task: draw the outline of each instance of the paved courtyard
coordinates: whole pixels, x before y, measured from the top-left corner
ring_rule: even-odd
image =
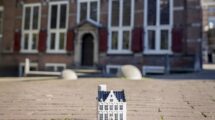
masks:
[[[0,78],[0,120],[96,120],[96,106],[97,86],[100,84],[107,84],[108,89],[124,89],[126,94],[127,102],[127,120],[215,120],[215,78],[213,81],[213,76],[215,76],[215,71],[208,71],[195,74],[179,75],[173,75],[160,77],[156,76],[147,78],[141,81],[132,81],[123,79],[113,78],[105,79],[107,78],[83,78],[77,81],[65,81],[54,78]],[[205,78],[198,79],[198,75],[201,76],[205,75]]]

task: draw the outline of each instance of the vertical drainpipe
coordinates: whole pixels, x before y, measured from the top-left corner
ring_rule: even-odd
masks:
[[[202,54],[203,50],[203,31],[202,33],[203,27],[203,11],[202,4],[202,0],[200,2],[201,16],[202,16],[201,19],[201,25],[200,30],[201,28],[200,34],[201,32],[200,36],[201,34],[200,39],[201,37],[200,46],[200,71],[204,70],[203,69],[203,52]]]
[[[187,0],[184,0],[184,18],[185,22],[183,26],[183,37],[185,41],[184,42],[185,46],[184,44],[185,48],[184,46],[185,51],[184,49],[185,53],[186,55],[187,53],[187,49],[188,51],[187,46],[188,48],[187,43],[187,28],[185,28],[187,25],[187,21],[188,23],[187,19],[188,15],[187,11],[188,13],[187,8]]]
[[[166,54],[165,57],[165,74],[169,74],[170,72],[170,65],[169,54]]]
[[[196,72],[198,72],[202,70],[202,62],[203,64],[202,59],[202,42],[203,38],[202,33],[203,35],[202,30],[202,24],[200,28],[200,34],[199,32],[200,35],[198,40],[197,41],[197,48],[195,58],[195,66],[194,67],[196,68],[194,68]],[[201,17],[203,13],[202,12],[201,2],[200,0],[199,7],[200,5],[200,9],[201,11],[200,15]],[[201,24],[202,22],[202,16],[201,18]]]

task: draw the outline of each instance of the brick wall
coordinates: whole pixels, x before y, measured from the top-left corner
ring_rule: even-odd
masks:
[[[4,40],[2,46],[3,50],[11,51],[11,53],[3,53],[1,60],[2,60],[1,65],[9,66],[15,70],[20,62],[24,62],[24,58],[28,57],[32,60],[38,63],[41,68],[44,64],[48,62],[59,63],[65,63],[72,67],[73,63],[73,53],[67,54],[57,54],[53,55],[44,53],[34,54],[21,54],[13,53],[12,50],[14,38],[14,31],[21,30],[22,22],[22,5],[19,4],[19,0],[16,4],[16,0],[4,0],[3,4],[5,8],[4,17]],[[180,55],[187,55],[187,54],[195,56],[195,54],[199,53],[199,41],[202,36],[201,32],[202,28],[202,22],[201,13],[200,0],[174,0],[174,27],[179,27],[184,30],[183,35],[183,49],[184,47],[183,53],[180,53]],[[152,65],[154,64],[159,65],[163,65],[165,60],[163,55],[144,55],[140,54],[124,55],[103,55],[101,54],[99,58],[99,63],[103,65],[108,64],[132,64],[137,65],[140,69],[142,65]],[[144,0],[135,0],[135,10],[134,27],[143,27],[144,13]],[[75,0],[70,0],[69,11],[69,25],[68,29],[73,29],[76,25],[77,17],[76,12],[77,14],[77,5],[76,7],[77,1]],[[101,0],[100,23],[104,26],[108,26],[108,0]],[[48,3],[42,4],[41,29],[47,30],[48,18]],[[41,2],[41,0],[24,0],[24,3],[36,3]],[[123,62],[120,60],[123,59]]]
[[[16,16],[15,15],[16,10],[15,7],[15,0],[5,0],[3,1],[4,9],[4,17],[3,22],[4,20],[3,31],[3,37],[2,46],[1,46],[4,52],[5,51],[11,51],[12,49],[12,47],[14,36],[13,37],[14,31],[14,27],[15,23],[14,20]]]

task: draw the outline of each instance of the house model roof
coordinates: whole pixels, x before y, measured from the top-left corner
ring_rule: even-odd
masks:
[[[98,101],[100,101],[98,102],[105,101],[111,92],[112,91],[98,91]],[[126,102],[124,91],[124,90],[120,91],[113,91],[113,92],[115,96],[118,101]]]

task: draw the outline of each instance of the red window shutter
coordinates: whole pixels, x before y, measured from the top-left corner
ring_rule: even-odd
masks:
[[[132,32],[132,51],[135,53],[142,52],[143,50],[143,42],[144,44],[143,39],[143,29],[141,28],[134,28]]]
[[[172,51],[175,53],[181,53],[183,50],[183,33],[182,29],[178,28],[173,28],[172,33]]]
[[[45,30],[41,30],[39,34],[39,38],[38,47],[39,52],[45,52],[46,50],[46,45],[47,41],[46,43],[47,37],[47,31]]]
[[[21,47],[21,33],[22,32],[18,31],[14,33],[14,52],[19,52]]]
[[[99,31],[99,51],[102,52],[107,52],[107,48],[108,34],[107,28],[100,28]]]
[[[72,51],[74,50],[74,31],[73,30],[69,30],[67,33],[67,39],[66,50],[71,52]]]

